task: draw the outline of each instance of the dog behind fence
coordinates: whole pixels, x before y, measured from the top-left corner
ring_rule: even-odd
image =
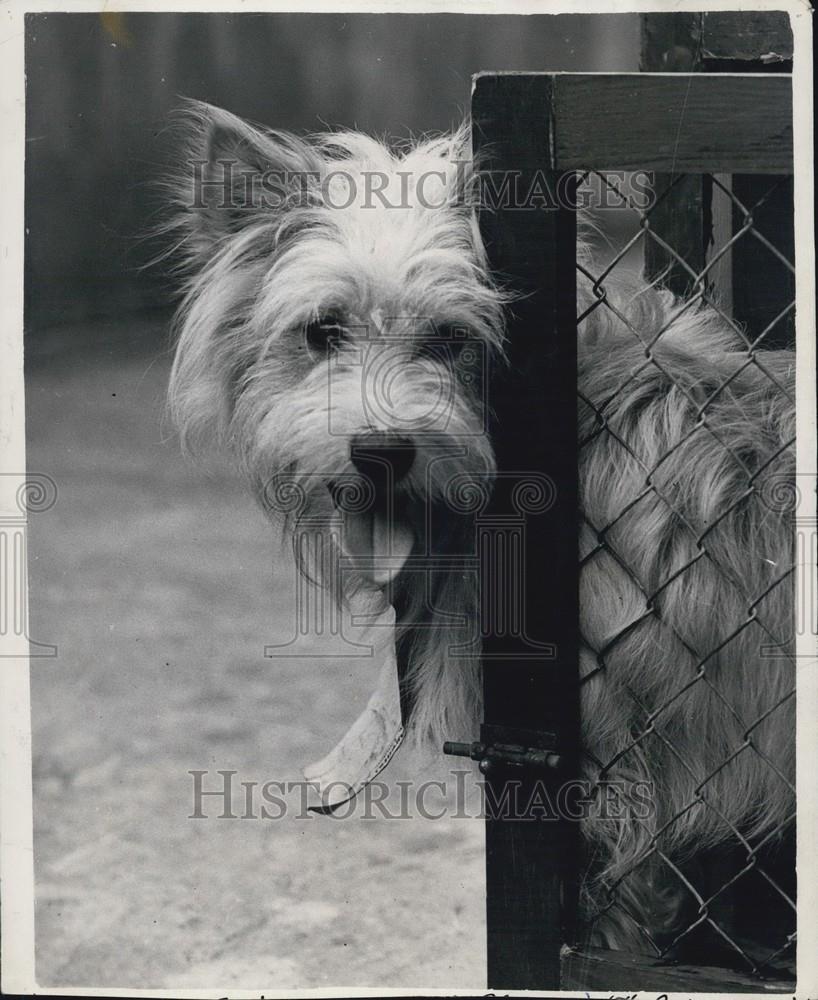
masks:
[[[694,928],[708,925],[740,952],[739,933],[716,916],[726,893],[706,890],[696,867],[729,845],[744,851],[753,876],[771,881],[762,863],[789,826],[794,806],[793,670],[789,652],[793,613],[791,523],[775,499],[793,474],[793,353],[751,344],[705,293],[703,279],[686,302],[613,263],[602,272],[585,251],[579,254],[579,401],[581,536],[581,705],[584,770],[597,792],[616,786],[625,798],[624,819],[593,812],[584,822],[583,913],[593,940],[623,949],[667,951],[692,941]],[[438,332],[460,324],[489,352],[499,352],[507,293],[492,279],[471,209],[462,196],[466,132],[394,154],[372,139],[348,134],[309,141],[260,132],[222,112],[199,105],[193,112],[188,147],[199,164],[236,163],[234,198],[264,171],[324,177],[378,169],[401,190],[411,171],[436,172],[445,195],[431,207],[416,200],[388,212],[354,203],[329,207],[311,192],[306,206],[291,192],[274,207],[243,203],[225,212],[176,185],[177,213],[169,228],[179,232],[189,274],[170,394],[183,432],[215,431],[232,445],[262,503],[269,478],[279,470],[298,477],[314,510],[332,513],[335,480],[357,464],[352,449],[363,433],[405,456],[408,439],[413,457],[392,484],[399,526],[386,526],[402,557],[386,574],[400,616],[399,641],[408,641],[411,717],[417,734],[442,740],[477,724],[480,708],[475,662],[451,663],[451,612],[476,616],[480,596],[458,570],[440,574],[432,603],[416,592],[416,579],[403,567],[431,509],[442,511],[447,479],[466,476],[482,486],[494,463],[473,390],[465,391],[452,367],[457,362],[433,346]],[[392,365],[390,406],[361,397],[369,383],[361,358],[374,350]],[[413,424],[433,383],[451,390],[452,410],[420,438]],[[356,556],[372,555],[382,521],[380,508],[353,533]],[[468,519],[451,517],[437,544],[459,552],[470,539]],[[370,326],[381,336],[385,316],[422,316],[424,322],[389,330],[381,343],[365,340]],[[635,785],[650,787],[652,808],[645,819],[627,807]],[[422,461],[435,466],[437,478],[423,476]]]

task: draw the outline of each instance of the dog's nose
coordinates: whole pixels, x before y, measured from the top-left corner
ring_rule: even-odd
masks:
[[[411,439],[385,431],[374,431],[366,433],[354,435],[351,442],[350,457],[353,464],[360,473],[379,479],[383,477],[386,466],[391,467],[393,482],[398,483],[409,473],[415,458],[415,447]]]

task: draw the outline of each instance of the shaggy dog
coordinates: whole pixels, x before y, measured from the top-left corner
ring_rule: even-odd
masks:
[[[253,127],[223,111],[196,103],[185,110],[187,146],[173,189],[172,221],[185,275],[169,401],[185,441],[203,437],[228,443],[263,506],[272,508],[270,483],[282,475],[300,492],[299,517],[340,517],[344,548],[358,575],[343,585],[385,587],[398,613],[398,641],[409,663],[404,683],[413,735],[436,744],[473,735],[480,716],[480,669],[473,659],[453,664],[446,652],[460,637],[446,612],[476,614],[478,595],[457,571],[435,573],[432,597],[420,593],[406,566],[428,525],[429,510],[445,525],[434,551],[462,551],[470,520],[447,503],[449,483],[484,483],[495,468],[491,444],[482,426],[482,396],[462,378],[462,357],[469,344],[486,365],[502,362],[507,295],[492,279],[467,191],[473,179],[466,131],[395,150],[365,135],[343,132],[300,138]],[[682,302],[638,276],[616,277],[616,268],[604,283],[607,305],[589,311],[579,330],[579,400],[581,532],[581,717],[585,776],[592,781],[650,782],[657,806],[648,821],[584,820],[583,914],[596,942],[644,950],[646,940],[665,942],[683,927],[696,859],[737,839],[753,850],[779,837],[794,811],[793,663],[786,655],[762,656],[764,645],[784,650],[792,632],[791,527],[783,511],[765,500],[765,487],[792,474],[794,357],[790,352],[751,350],[740,334],[714,308]],[[596,302],[588,253],[580,247],[579,314]],[[344,510],[341,496],[350,482],[369,491],[367,509]],[[320,572],[320,561],[302,553],[306,572]]]

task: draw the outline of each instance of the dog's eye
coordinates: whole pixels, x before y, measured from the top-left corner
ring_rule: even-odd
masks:
[[[319,355],[324,355],[336,347],[344,337],[345,331],[343,320],[335,314],[326,314],[307,324],[305,328],[305,338],[307,345],[312,352]]]

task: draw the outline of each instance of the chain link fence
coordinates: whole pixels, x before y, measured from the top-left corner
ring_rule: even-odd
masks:
[[[793,262],[756,220],[787,180],[768,177],[761,197],[745,204],[722,174],[702,178],[726,225],[717,226],[703,266],[690,265],[656,221],[685,190],[684,177],[677,177],[647,209],[636,208],[617,176],[594,172],[583,179],[616,191],[636,215],[637,231],[604,265],[578,261],[578,281],[586,290],[578,320],[580,343],[592,327],[601,341],[593,350],[610,353],[604,376],[580,380],[580,466],[585,469],[580,556],[581,647],[585,775],[591,778],[596,804],[607,803],[588,823],[580,886],[594,940],[672,960],[730,967],[761,977],[789,978],[795,963],[794,623],[795,619],[794,445]],[[747,241],[768,258],[781,302],[758,330],[733,317],[730,305],[743,277],[732,256]],[[689,286],[682,306],[669,307],[661,273],[642,280],[633,259],[659,255]],[[610,802],[618,800],[631,818],[626,824],[611,816]],[[604,469],[616,485],[594,490]],[[606,346],[605,330],[618,331]]]

